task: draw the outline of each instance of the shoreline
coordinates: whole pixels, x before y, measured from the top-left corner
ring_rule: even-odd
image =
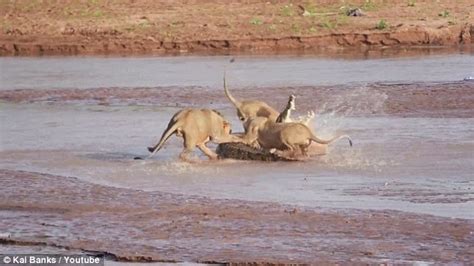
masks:
[[[405,46],[381,46],[373,47],[369,46],[351,47],[342,47],[331,49],[290,49],[278,51],[271,50],[265,51],[245,51],[241,52],[219,51],[208,52],[206,51],[197,51],[185,53],[181,53],[177,52],[169,53],[138,52],[134,53],[104,53],[68,54],[61,53],[55,54],[47,54],[31,53],[19,55],[10,54],[2,55],[0,53],[0,58],[98,58],[151,58],[192,57],[256,57],[273,57],[277,58],[282,57],[293,57],[312,58],[353,60],[376,59],[440,56],[446,56],[463,54],[474,55],[474,45],[464,45],[444,46],[421,45]]]
[[[337,55],[342,53],[357,54],[371,52],[376,54],[386,50],[429,49],[472,50],[474,41],[474,25],[466,25],[462,27],[454,27],[439,29],[418,28],[397,30],[388,32],[363,32],[331,33],[326,35],[308,36],[282,36],[277,38],[267,37],[244,39],[201,39],[185,41],[175,41],[171,42],[151,40],[147,39],[138,41],[133,39],[105,40],[83,40],[76,38],[68,39],[56,38],[46,40],[42,37],[30,36],[24,40],[0,36],[0,57],[16,56],[150,56],[223,55],[263,55],[296,54]]]

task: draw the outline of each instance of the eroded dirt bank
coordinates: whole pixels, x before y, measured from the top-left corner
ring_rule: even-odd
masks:
[[[313,4],[307,1],[235,1],[231,4],[219,1],[195,1],[183,3],[164,1],[135,1],[116,0],[112,1],[41,2],[3,1],[1,7],[0,56],[17,55],[92,55],[115,54],[179,54],[200,53],[211,54],[264,53],[268,54],[292,51],[314,51],[328,54],[347,48],[362,50],[373,48],[427,46],[450,46],[471,45],[474,40],[474,22],[472,1],[431,1],[427,0],[407,1],[356,0],[352,1],[319,1]],[[357,17],[347,16],[346,11],[359,7],[364,16]]]
[[[156,192],[147,192],[101,186],[83,182],[75,178],[18,171],[0,170],[0,213],[2,220],[0,229],[11,237],[2,239],[3,245],[42,245],[67,248],[75,250],[90,250],[114,254],[117,259],[132,261],[192,261],[197,262],[276,263],[355,262],[375,263],[389,260],[395,262],[434,261],[440,263],[473,261],[474,224],[472,220],[453,219],[391,211],[330,210],[298,207],[268,203],[228,200],[213,200],[202,197],[194,197]]]
[[[292,51],[310,52],[336,54],[340,49],[355,48],[361,51],[367,49],[378,49],[390,47],[437,46],[448,46],[471,45],[471,34],[474,34],[474,26],[466,24],[462,27],[451,27],[443,29],[429,29],[421,27],[398,29],[388,32],[361,32],[355,33],[349,32],[331,33],[314,36],[293,36],[238,39],[198,40],[180,41],[154,41],[149,39],[139,40],[120,38],[108,40],[85,41],[81,38],[69,38],[58,42],[34,36],[34,42],[12,40],[6,37],[0,44],[0,56],[8,56],[69,55],[149,55],[208,54],[226,54],[257,53],[261,54],[284,53]]]

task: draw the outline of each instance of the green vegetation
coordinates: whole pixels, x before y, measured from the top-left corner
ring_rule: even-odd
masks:
[[[340,14],[336,19],[336,24],[339,25],[344,25],[348,23],[349,18],[348,16],[344,14]]]
[[[449,11],[445,10],[444,11],[438,14],[438,16],[446,18],[450,16],[450,15]]]
[[[66,16],[67,17],[88,18],[102,18],[107,17],[107,13],[95,2],[91,2],[93,3],[90,5],[95,5],[95,7],[93,7],[87,4],[85,5],[74,5],[68,6],[62,9],[61,11],[62,15]]]
[[[99,10],[94,10],[96,11],[92,12],[92,16],[95,17],[103,17],[104,15],[103,11]]]
[[[185,23],[182,21],[173,21],[167,25],[169,25],[169,27],[174,28],[181,27],[179,26],[184,26]],[[141,23],[145,23],[149,24],[149,22],[150,21],[146,20],[143,22]]]
[[[342,14],[335,17],[330,17],[326,16],[321,19],[320,25],[322,28],[329,29],[335,29],[340,26],[348,23],[349,17],[347,17],[347,16]]]
[[[76,12],[72,11],[74,10],[69,10],[67,14],[68,15],[72,15],[77,14],[80,16],[78,17],[89,18],[100,18],[105,16],[105,13],[101,10],[97,8],[98,9],[92,9],[76,10]]]
[[[294,16],[294,12],[293,5],[291,4],[287,5],[286,5],[282,7],[281,11],[281,15],[283,16],[290,17]]]
[[[300,26],[299,26],[296,24],[292,24],[291,27],[292,32],[297,34],[301,32],[301,30]]]
[[[320,25],[324,28],[329,29],[333,29],[337,26],[337,22],[336,24],[335,22],[328,19],[324,19],[321,23]]]
[[[38,0],[33,0],[29,1],[25,1],[20,5],[14,5],[16,4],[12,1],[12,6],[16,6],[14,7],[22,12],[27,12],[25,13],[31,12],[37,10],[41,8],[41,5]]]
[[[317,11],[317,10],[316,6],[311,3],[308,4],[304,6],[303,5],[304,11],[303,16],[308,17],[312,17],[316,15]]]
[[[264,22],[260,19],[255,17],[250,20],[250,24],[255,25],[262,25],[263,23]]]
[[[376,9],[377,7],[377,5],[371,0],[365,0],[365,1],[361,8],[366,11],[371,11]]]
[[[339,13],[342,15],[343,15],[347,16],[350,10],[354,9],[356,7],[349,5],[343,5],[345,6],[341,6],[339,9]]]
[[[315,18],[313,17],[331,16],[340,14],[342,15],[346,15],[348,10],[349,10],[354,7],[352,5],[348,5],[342,6],[336,4],[316,6],[316,5],[312,3],[309,3],[303,6],[302,7],[304,11],[302,15],[304,17],[308,17]]]
[[[143,21],[139,23],[138,22],[138,26],[141,28],[147,28],[151,27],[151,23],[150,25],[149,21]]]
[[[409,8],[410,7],[414,7],[416,4],[416,0],[409,0],[408,3]]]
[[[377,23],[375,28],[379,30],[382,30],[387,28],[388,27],[388,23],[383,19],[382,19]]]

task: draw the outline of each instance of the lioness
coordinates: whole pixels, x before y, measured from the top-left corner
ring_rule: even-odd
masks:
[[[280,113],[266,103],[262,101],[256,100],[249,100],[239,101],[234,98],[230,93],[227,87],[226,78],[226,71],[224,71],[223,83],[224,85],[224,91],[227,97],[233,104],[237,110],[237,115],[240,120],[244,123],[244,129],[247,130],[245,121],[257,117],[263,117],[268,118],[272,121],[285,122],[298,122],[303,124],[308,125],[315,115],[313,111],[308,112],[308,114],[304,117],[301,116],[296,120],[291,119],[291,110],[296,110],[294,102],[295,100],[295,95],[290,95],[288,103],[284,111]]]
[[[255,117],[257,118],[250,119],[246,122],[248,130],[243,138],[245,143],[255,146],[259,146],[265,149],[276,149],[281,151],[288,150],[294,154],[299,150],[305,156],[307,156],[307,150],[311,143],[313,141],[320,144],[328,144],[342,138],[347,138],[351,147],[352,145],[352,141],[348,135],[340,135],[330,139],[331,140],[323,140],[316,137],[310,129],[304,124],[295,122],[285,123],[277,123],[267,118],[261,117]]]
[[[188,108],[177,112],[171,119],[167,127],[157,144],[147,149],[152,153],[149,157],[150,157],[160,150],[169,137],[174,133],[178,136],[183,137],[184,141],[184,148],[180,155],[180,159],[187,160],[188,155],[197,147],[206,155],[211,159],[217,159],[217,154],[209,149],[205,144],[210,141],[217,143],[226,142],[237,142],[241,141],[241,138],[231,135],[231,127],[229,122],[217,111],[208,109],[192,109]]]
[[[274,121],[277,119],[280,114],[281,113],[277,111],[264,102],[257,100],[249,100],[239,101],[234,98],[230,93],[227,87],[226,80],[226,72],[224,71],[223,83],[224,85],[224,90],[227,97],[237,109],[237,116],[241,121],[245,121],[250,118],[259,117],[266,117]]]

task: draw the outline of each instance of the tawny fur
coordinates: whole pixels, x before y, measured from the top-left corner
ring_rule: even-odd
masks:
[[[244,142],[248,144],[266,149],[276,149],[281,151],[288,150],[295,153],[299,151],[304,155],[307,156],[307,150],[311,143],[314,142],[321,144],[328,144],[342,138],[347,138],[352,147],[352,142],[349,136],[345,135],[340,135],[328,140],[322,140],[315,136],[310,128],[303,124],[294,122],[288,123],[277,123],[263,117],[259,117],[248,120],[245,125],[248,129],[244,137]]]
[[[224,91],[227,97],[236,108],[238,118],[243,122],[256,117],[263,117],[268,118],[272,121],[276,121],[281,114],[281,113],[277,111],[266,103],[262,101],[256,100],[249,100],[239,101],[234,98],[230,93],[227,86],[226,79],[226,72],[224,71],[223,83],[224,85]],[[291,112],[289,112],[283,122],[299,122],[308,125],[314,117],[314,111],[309,111],[306,116],[302,117],[301,116],[295,120],[291,119]],[[294,103],[291,110],[296,110]],[[245,132],[247,129],[244,124]]]
[[[206,145],[207,142],[211,141],[215,143],[230,142],[241,142],[241,138],[230,134],[231,132],[231,127],[229,122],[223,118],[221,114],[214,110],[206,109],[188,109],[184,109],[176,113],[171,119],[166,129],[163,133],[159,141],[153,146],[147,148],[152,154],[148,157],[152,156],[161,149],[166,141],[174,134],[184,139],[184,148],[180,155],[181,159],[186,160],[189,154],[197,147],[206,155],[211,159],[217,159],[217,154],[211,150]]]
[[[223,82],[224,86],[224,91],[228,99],[230,100],[237,110],[237,115],[241,121],[245,121],[248,119],[256,117],[264,117],[268,118],[274,122],[280,114],[280,113],[266,103],[262,101],[256,100],[247,100],[239,101],[234,98],[230,93],[227,87],[226,80],[226,72],[224,72]]]

